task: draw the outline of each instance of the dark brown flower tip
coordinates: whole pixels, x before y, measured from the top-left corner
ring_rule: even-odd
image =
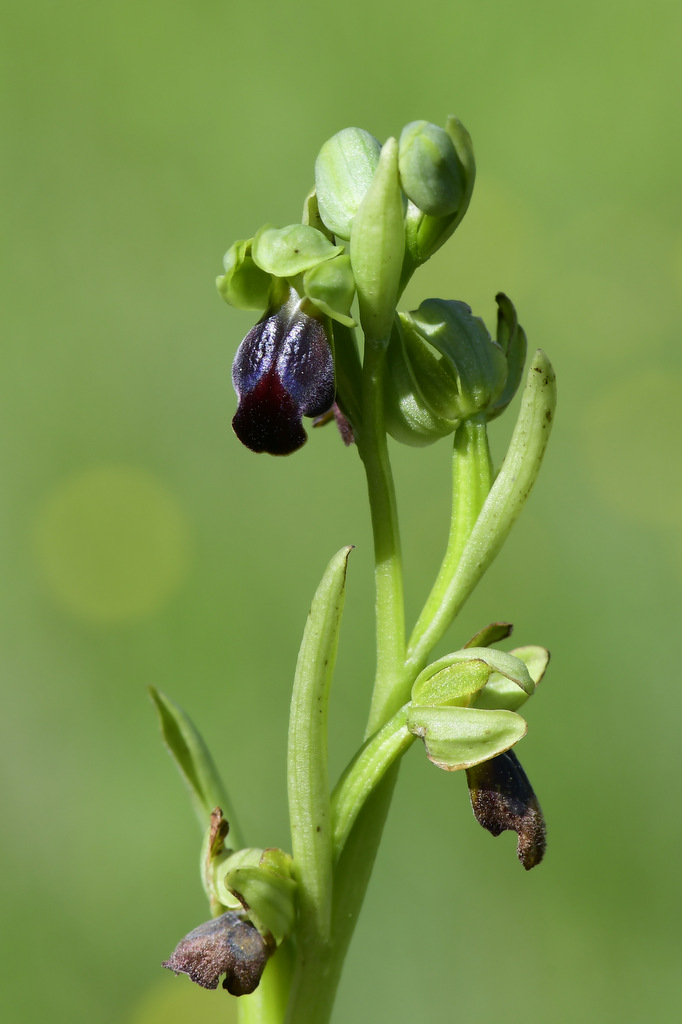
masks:
[[[472,808],[478,823],[495,837],[507,830],[515,831],[518,835],[517,854],[526,871],[539,864],[544,855],[546,847],[546,828],[544,818],[535,794],[521,765],[514,752],[510,750],[466,770]]]
[[[217,989],[220,975],[224,974],[223,987],[234,996],[250,994],[257,988],[271,951],[254,925],[237,912],[230,911],[197,927],[180,941],[170,958],[161,965],[177,973],[186,973],[194,983],[208,989]]]
[[[305,444],[307,436],[301,422],[303,416],[318,417],[331,409],[335,395],[333,354],[321,321],[302,312],[297,302],[289,302],[254,326],[241,343],[233,363],[232,378],[240,404],[231,424],[240,441],[253,452],[267,452],[274,455],[288,455]]]

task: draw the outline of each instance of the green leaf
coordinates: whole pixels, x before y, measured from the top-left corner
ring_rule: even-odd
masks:
[[[485,686],[478,695],[475,701],[475,707],[503,709],[515,711],[524,704],[530,694],[525,693],[509,679],[497,673],[493,673]],[[541,681],[549,660],[549,652],[544,648],[531,645],[517,648],[508,653],[517,660],[525,664],[535,686]]]
[[[288,746],[288,795],[293,854],[300,885],[300,904],[308,939],[315,935],[321,941],[328,937],[330,927],[332,872],[332,827],[327,758],[327,721],[329,697],[335,662],[344,599],[347,562],[351,547],[344,547],[332,558],[313,599],[298,656],[291,706]]]
[[[509,749],[525,735],[527,728],[526,722],[520,716],[508,711],[493,711],[470,708],[451,707],[439,708],[409,706],[407,724],[410,731],[424,741],[427,755],[436,766],[448,771],[454,771],[473,766]]]
[[[169,698],[151,685],[149,691],[158,713],[164,741],[189,789],[191,799],[202,829],[207,827],[214,809],[220,806],[224,815],[231,824],[234,839],[234,824],[225,790],[214,762],[201,736],[185,712]]]
[[[344,129],[325,142],[321,148],[315,163],[315,173],[317,200],[320,216],[329,229],[340,238],[349,240],[355,215],[371,184],[379,159],[381,147],[377,139],[364,130],[352,127]]]
[[[267,225],[259,230],[252,242],[252,253],[255,263],[266,272],[280,278],[290,278],[334,257],[343,251],[343,247],[333,245],[322,232],[309,225],[294,224],[278,229]]]

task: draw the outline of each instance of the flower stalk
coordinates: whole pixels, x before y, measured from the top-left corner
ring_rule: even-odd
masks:
[[[518,855],[525,869],[538,865],[545,851],[544,821],[537,798],[512,748],[528,731],[519,711],[542,679],[549,657],[542,647],[495,648],[511,634],[511,624],[494,621],[458,650],[429,663],[432,653],[504,543],[536,480],[553,421],[557,389],[551,365],[540,349],[531,360],[511,444],[495,476],[486,425],[508,407],[522,379],[527,342],[510,299],[499,293],[496,337],[460,299],[426,299],[415,311],[399,312],[396,304],[410,278],[452,235],[468,208],[476,175],[471,138],[459,121],[450,117],[443,128],[418,120],[382,145],[363,129],[344,129],[322,146],[315,165],[315,188],[305,199],[302,223],[281,228],[268,225],[228,250],[217,288],[229,305],[262,313],[236,352],[232,374],[239,405],[232,424],[239,439],[253,451],[287,456],[307,442],[304,416],[318,425],[334,420],[347,447],[354,444],[364,468],[374,542],[376,658],[365,733],[336,784],[329,779],[327,755],[328,708],[341,623],[350,545],[334,555],[314,596],[299,653],[291,701],[287,769],[291,851],[248,848],[238,834],[219,773],[197,730],[170,700],[153,691],[165,740],[187,784],[205,835],[201,871],[212,920],[193,928],[164,965],[212,989],[224,973],[226,987],[239,996],[239,1024],[328,1024],[349,943],[363,903],[404,754],[416,742],[436,768],[466,775],[475,819],[494,836],[507,829],[518,832]],[[407,639],[398,502],[390,462],[389,439],[419,447],[453,435],[452,504],[446,552],[428,597]],[[365,339],[361,355],[354,332],[359,322]],[[357,665],[356,671],[370,679],[372,667]]]

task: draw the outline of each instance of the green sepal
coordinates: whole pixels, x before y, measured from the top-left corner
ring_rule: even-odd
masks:
[[[446,657],[430,665],[420,673],[412,689],[412,701],[421,706],[436,706],[447,705],[468,706],[487,683],[492,670],[486,663],[479,659],[451,662]]]
[[[256,265],[252,257],[252,239],[236,241],[224,256],[224,274],[217,277],[216,282],[219,293],[228,304],[238,309],[262,311],[267,307],[272,276]]]
[[[484,627],[479,631],[468,641],[463,646],[464,648],[479,647],[487,647],[500,642],[510,636],[513,630],[513,624],[505,622],[495,622]]]
[[[253,239],[252,248],[253,259],[257,266],[267,273],[280,278],[291,278],[310,269],[319,263],[331,259],[342,252],[343,246],[334,246],[323,233],[310,225],[293,224],[280,229],[267,225],[260,229]]]
[[[444,359],[438,357],[418,333],[407,315],[400,313],[393,325],[386,356],[386,367],[384,377],[384,412],[387,432],[400,443],[418,447],[428,445],[454,431],[460,423],[456,376]]]
[[[322,232],[329,241],[334,243],[334,238],[333,234],[324,223],[320,215],[316,189],[313,187],[306,197],[304,201],[301,222],[304,225],[308,225]]]
[[[464,191],[464,173],[451,139],[445,130],[424,120],[410,122],[402,129],[399,145],[399,166],[401,185],[409,200],[423,212],[434,217],[442,217],[454,214],[458,210]]]
[[[524,692],[508,678],[494,671],[490,676],[485,686],[479,693],[474,702],[476,707],[503,709],[515,711],[523,705],[530,695]],[[514,649],[508,653],[526,666],[535,686],[537,686],[543,677],[550,658],[549,651],[542,647],[530,645]]]
[[[280,851],[248,851],[250,863],[244,858],[234,855],[223,862],[216,876],[216,891],[225,906],[240,905],[265,939],[272,935],[277,945],[292,932],[295,924],[296,904],[296,883],[292,875],[293,861]],[[280,858],[273,858],[272,853],[282,854]],[[258,854],[258,861],[253,864],[254,854]]]
[[[498,315],[496,340],[505,353],[507,364],[507,377],[503,390],[492,406],[488,414],[489,419],[495,418],[504,411],[516,393],[521,382],[527,353],[527,341],[525,332],[519,324],[515,308],[506,295],[498,293],[495,298],[498,305]]]
[[[525,720],[512,712],[501,710],[490,711],[467,707],[427,707],[409,706],[407,724],[410,731],[424,741],[427,756],[436,766],[450,772],[470,767],[487,760],[509,749],[525,735],[527,728]]]
[[[169,698],[151,685],[148,690],[158,712],[163,739],[189,789],[190,797],[202,828],[205,829],[215,807],[221,807],[227,820],[232,820],[224,787],[214,762],[207,747],[198,731],[184,711]]]
[[[318,264],[306,272],[303,278],[303,289],[307,298],[326,315],[348,327],[356,326],[355,320],[351,317],[350,312],[355,292],[355,284],[349,257],[344,254]]]
[[[456,391],[461,418],[485,412],[493,405],[503,391],[507,375],[507,364],[504,351],[490,336],[482,320],[474,316],[469,306],[462,302],[452,300],[428,299],[421,303],[418,309],[401,317],[404,325],[409,323],[416,332],[439,352],[456,377]]]
[[[354,218],[369,188],[379,161],[381,146],[377,139],[364,130],[352,127],[344,129],[325,142],[320,150],[315,163],[315,176],[318,208],[322,221],[334,235],[346,240],[350,238]]]
[[[398,143],[391,137],[382,148],[380,158],[369,188],[356,213],[352,227],[350,245],[351,262],[356,284],[362,326],[367,340],[387,344],[395,311],[405,243],[403,216],[403,195],[400,188],[398,170]]]
[[[485,685],[490,673],[495,672],[509,680],[514,687],[530,696],[534,691],[534,682],[525,663],[509,653],[486,647],[468,647],[445,656],[425,668],[416,678],[412,691],[412,701],[416,704],[430,705],[453,702],[472,697]],[[473,665],[468,676],[464,668],[469,665]],[[482,679],[480,686],[474,685]]]

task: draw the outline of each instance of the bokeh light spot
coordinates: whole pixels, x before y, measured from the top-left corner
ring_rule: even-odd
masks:
[[[141,619],[159,610],[177,590],[185,576],[189,565],[189,528],[182,510],[177,501],[159,481],[143,470],[125,466],[99,466],[67,479],[50,494],[38,514],[35,533],[36,549],[40,570],[51,594],[58,604],[78,618],[104,623],[116,623]]]
[[[677,446],[682,435],[682,376],[654,371],[624,379],[605,390],[586,410],[583,422],[585,455],[595,490],[613,508],[638,521],[665,527],[678,527],[682,510],[682,480],[680,476]]]

